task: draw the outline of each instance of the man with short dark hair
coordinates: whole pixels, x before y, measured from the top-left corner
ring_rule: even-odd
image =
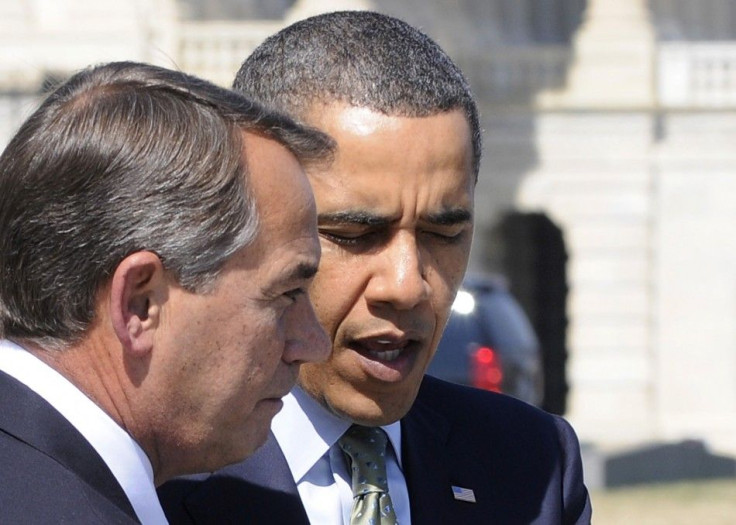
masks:
[[[300,363],[326,358],[329,343],[305,292],[317,270],[320,254],[314,198],[301,166],[330,160],[331,140],[241,96],[188,75],[148,65],[123,62],[99,66],[78,73],[52,93],[19,130],[0,157],[0,419],[0,523],[166,523],[154,487],[174,476],[219,468],[244,459],[266,440],[271,420],[294,383]]]
[[[468,261],[473,228],[474,194],[481,150],[478,111],[466,79],[447,55],[427,36],[397,19],[371,12],[338,12],[299,21],[266,40],[241,66],[234,88],[331,135],[337,144],[335,162],[326,168],[307,171],[315,194],[323,257],[311,291],[317,315],[334,343],[328,361],[303,365],[295,389],[285,400],[285,408],[274,420],[268,443],[248,460],[207,477],[171,482],[159,491],[168,516],[175,523],[369,523],[435,524],[454,523],[587,523],[590,519],[590,502],[583,481],[579,446],[573,430],[564,420],[506,396],[453,385],[424,375],[437,347]]]

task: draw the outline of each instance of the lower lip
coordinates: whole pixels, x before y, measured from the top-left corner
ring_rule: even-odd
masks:
[[[358,347],[353,349],[358,355],[361,367],[366,374],[372,378],[379,381],[389,383],[398,383],[405,379],[413,369],[417,358],[419,348],[418,344],[414,343],[407,346],[396,359],[389,361],[382,360],[377,358],[368,352]]]

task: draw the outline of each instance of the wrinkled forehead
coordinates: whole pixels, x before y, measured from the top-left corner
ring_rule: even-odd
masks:
[[[416,218],[461,209],[472,213],[475,182],[472,166],[472,150],[467,123],[462,112],[449,112],[427,117],[404,117],[384,115],[366,108],[333,105],[314,115],[313,124],[332,136],[338,145],[335,160],[328,169],[309,171],[310,181],[315,194],[319,213],[349,210],[355,214],[367,210],[385,217],[397,217],[409,214]]]

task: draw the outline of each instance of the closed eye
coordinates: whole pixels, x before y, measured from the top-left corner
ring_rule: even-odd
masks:
[[[386,239],[388,228],[396,219],[379,215],[367,210],[344,210],[330,213],[323,213],[318,216],[319,232],[323,238],[341,247],[364,249],[372,247]]]
[[[348,247],[354,247],[368,244],[372,244],[378,241],[380,237],[379,233],[375,231],[348,233],[320,230],[320,235],[324,238],[338,245]]]
[[[448,230],[425,230],[423,233],[435,239],[445,243],[452,244],[463,240],[468,229],[464,227],[460,228],[456,228]]]

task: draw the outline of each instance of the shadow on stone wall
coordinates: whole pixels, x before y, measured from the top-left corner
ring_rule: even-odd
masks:
[[[606,462],[606,471],[605,475],[606,485],[610,487],[642,483],[679,481],[697,479],[710,479],[736,476],[736,459],[711,454],[701,441],[684,441],[676,444],[654,445],[610,458]]]
[[[668,444],[653,444],[625,452],[609,455],[605,455],[589,447],[583,447],[583,456],[585,467],[586,483],[590,489],[613,488],[641,484],[678,482],[686,481],[736,478],[736,460],[729,457],[712,454],[701,441],[686,440],[681,442]]]

